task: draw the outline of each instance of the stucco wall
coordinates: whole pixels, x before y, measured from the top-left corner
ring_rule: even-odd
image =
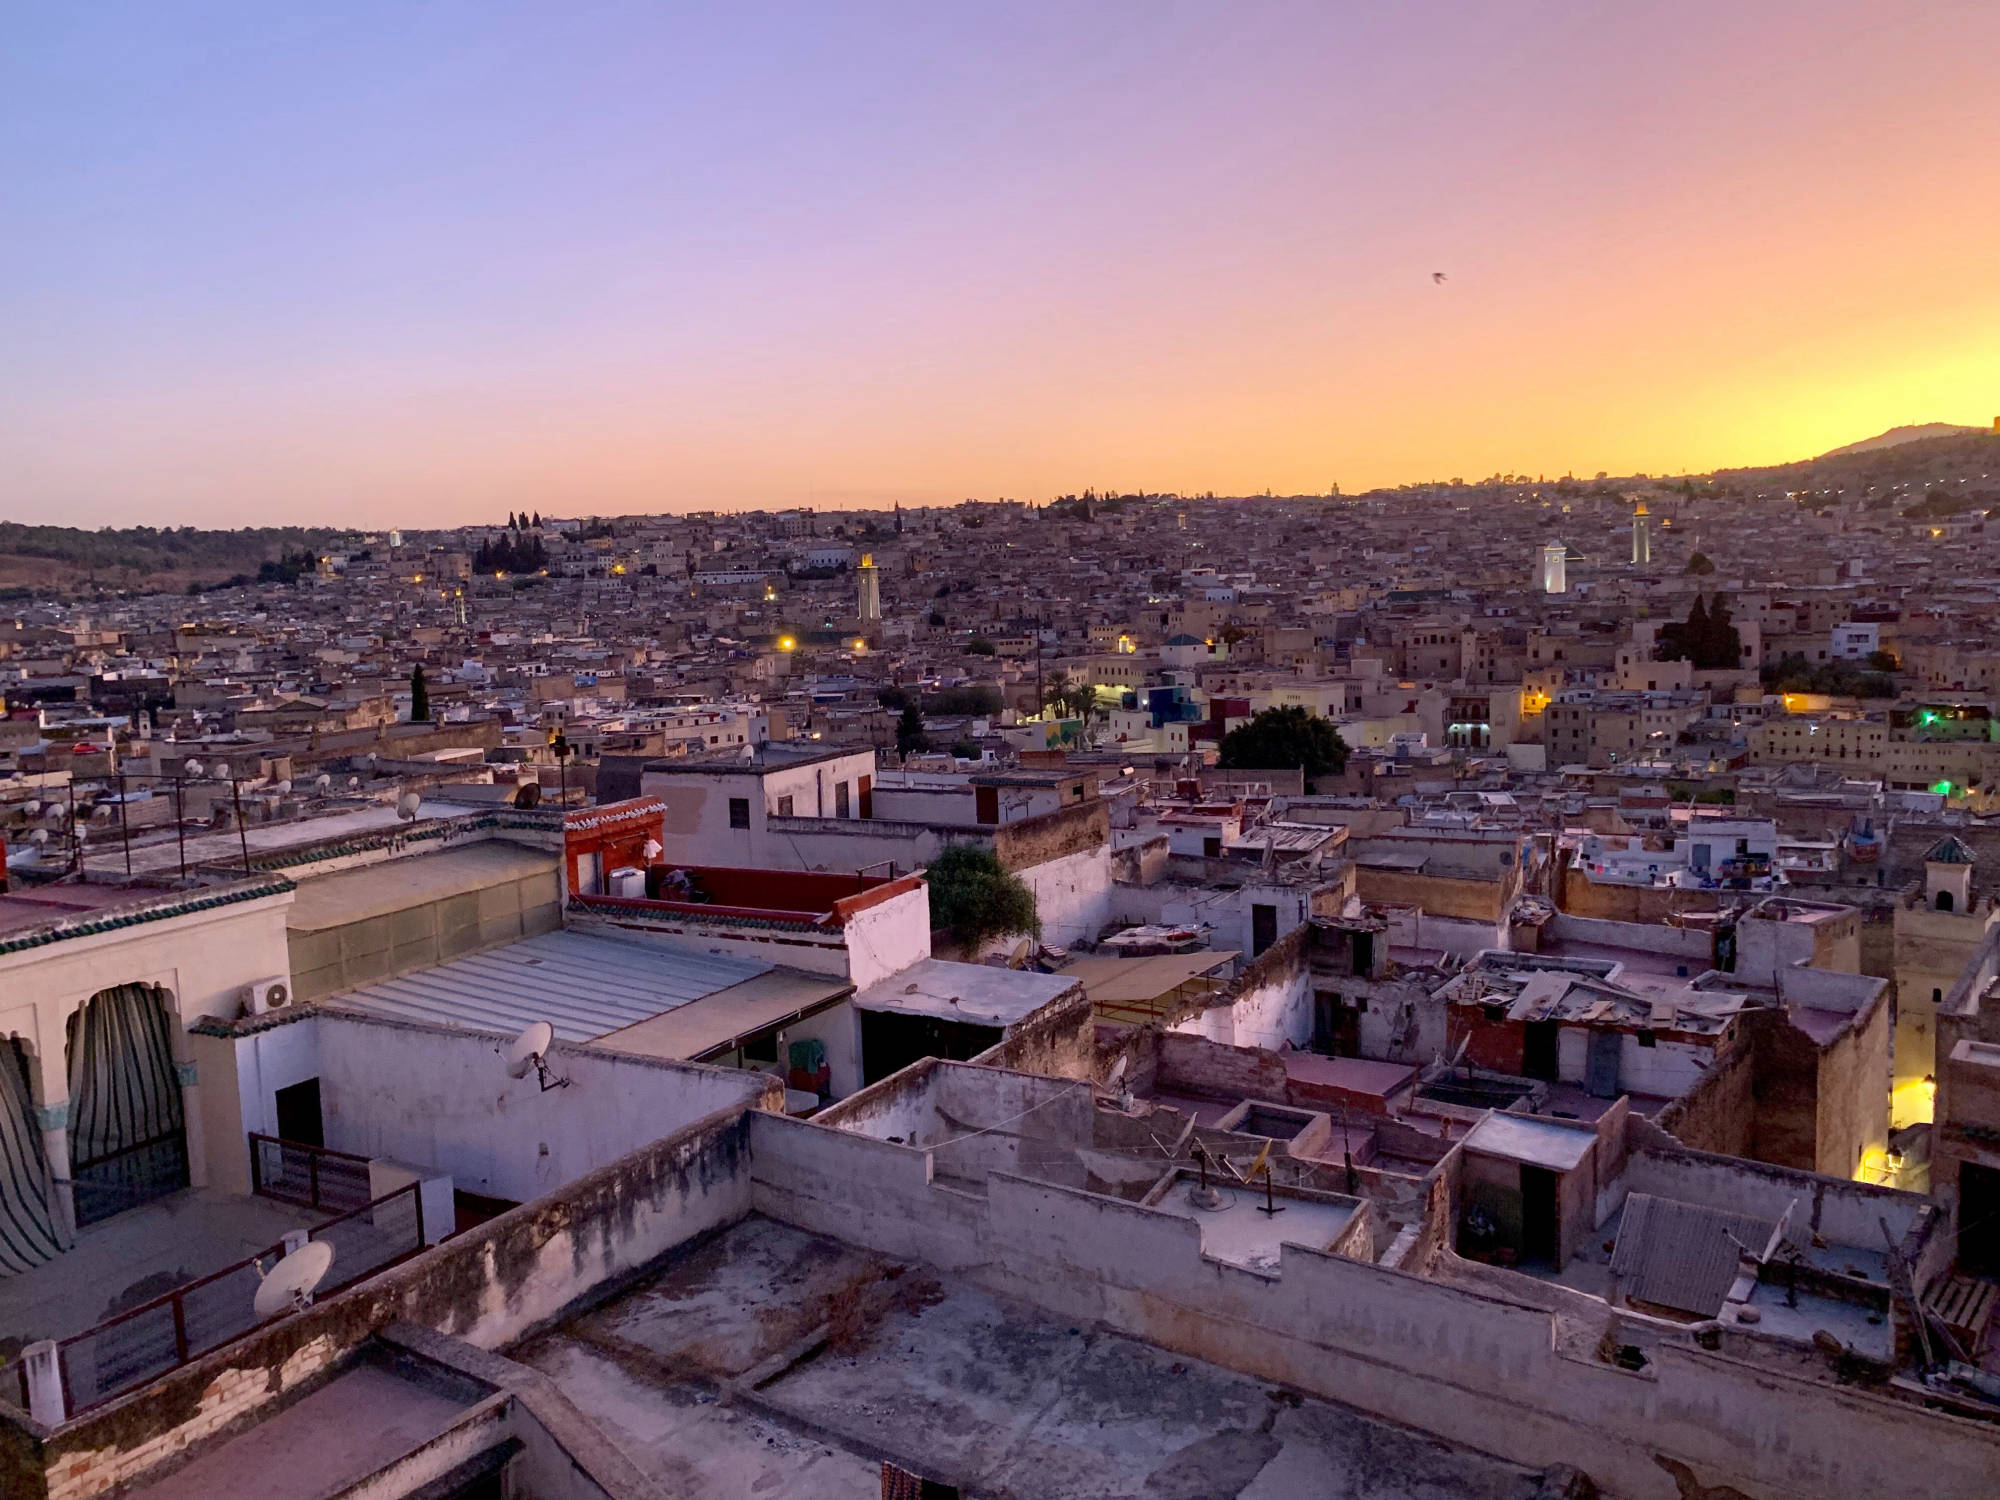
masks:
[[[318,1076],[327,1147],[374,1158],[386,1158],[449,1175],[458,1189],[523,1202],[554,1190],[744,1095],[755,1083],[732,1071],[557,1046],[550,1056],[552,1070],[571,1084],[545,1093],[535,1078],[509,1079],[500,1053],[504,1040],[455,1029],[321,1011],[281,1026],[235,1038],[197,1037],[211,1066],[211,1090],[229,1104],[217,1110],[216,1160],[230,1163],[232,1183],[247,1191],[248,1167],[243,1132],[275,1129],[275,1089]]]
[[[996,1173],[980,1198],[929,1184],[928,1154],[761,1115],[753,1123],[754,1206],[761,1212],[892,1254],[926,1259],[1065,1318],[1090,1320],[1225,1366],[1311,1391],[1530,1465],[1577,1461],[1608,1491],[1638,1500],[1676,1500],[1680,1490],[1658,1456],[1689,1464],[1703,1485],[1732,1484],[1756,1500],[1904,1492],[1918,1473],[1929,1496],[1983,1496],[2000,1461],[2000,1431],[1792,1375],[1754,1339],[1731,1339],[1713,1353],[1676,1334],[1656,1335],[1645,1371],[1629,1374],[1560,1339],[1550,1313],[1334,1255],[1287,1245],[1277,1277],[1261,1276],[1202,1256],[1199,1222],[1176,1215]],[[873,1211],[855,1217],[849,1205],[865,1193]]]

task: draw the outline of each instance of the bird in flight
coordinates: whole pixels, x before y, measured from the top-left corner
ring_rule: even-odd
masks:
[[[1439,271],[1432,273],[1432,278],[1435,284],[1443,284],[1447,279],[1446,273]]]

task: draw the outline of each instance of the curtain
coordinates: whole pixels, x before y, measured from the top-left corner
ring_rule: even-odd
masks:
[[[172,1055],[172,1021],[158,986],[129,984],[101,991],[69,1019],[70,1150],[79,1226],[186,1186],[187,1171],[181,1090]]]
[[[18,1274],[48,1261],[68,1248],[53,1203],[53,1185],[34,1112],[26,1053],[17,1039],[0,1043],[0,1275]]]

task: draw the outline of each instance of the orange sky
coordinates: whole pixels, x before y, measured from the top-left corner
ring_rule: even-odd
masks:
[[[1218,6],[1110,5],[946,14],[913,5],[844,18],[783,7],[686,22],[638,4],[496,22],[483,7],[348,7],[316,17],[246,5],[193,24],[150,5],[37,17],[0,96],[0,286],[14,353],[0,368],[0,518],[75,524],[457,524],[528,506],[549,514],[1046,496],[1087,486],[1281,494],[1503,472],[1671,472],[1799,458],[1907,421],[1992,422],[2000,407],[2000,5]]]

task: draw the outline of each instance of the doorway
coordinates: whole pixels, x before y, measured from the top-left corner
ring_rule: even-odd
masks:
[[[1527,1077],[1550,1082],[1557,1081],[1559,1074],[1559,1022],[1552,1020],[1524,1022],[1524,1053],[1523,1072]]]
[[[1252,957],[1263,953],[1277,941],[1277,908],[1273,904],[1255,903],[1251,907]]]
[[[1958,1258],[1960,1272],[1985,1278],[2000,1276],[2000,1170],[1968,1162],[1959,1167]]]
[[[325,1145],[320,1093],[320,1080],[316,1077],[275,1091],[277,1136],[283,1142],[321,1147]]]
[[[1522,1218],[1521,1237],[1521,1256],[1524,1261],[1546,1263],[1559,1266],[1560,1224],[1559,1195],[1559,1175],[1550,1169],[1524,1165],[1521,1169]]]
[[[68,1018],[67,1055],[71,1102],[72,1181],[77,1224],[87,1225],[187,1187],[189,1182],[181,1086],[172,1051],[173,1022],[159,986],[129,983],[100,991]]]

